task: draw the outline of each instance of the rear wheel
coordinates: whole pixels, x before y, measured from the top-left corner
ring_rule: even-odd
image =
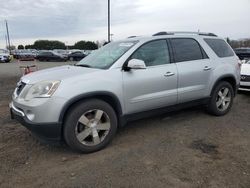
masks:
[[[69,60],[71,61],[74,61],[74,58],[72,57],[71,56]]]
[[[208,111],[212,114],[217,116],[221,116],[224,115],[229,112],[232,106],[233,102],[234,94],[233,89],[230,83],[223,81],[216,86],[212,93],[209,103],[208,107]]]
[[[103,101],[96,99],[89,100],[79,103],[72,108],[69,112],[64,125],[64,137],[67,144],[73,149],[80,152],[84,153],[88,153],[97,151],[103,148],[108,145],[115,135],[117,128],[117,119],[116,114],[111,106],[107,103]]]

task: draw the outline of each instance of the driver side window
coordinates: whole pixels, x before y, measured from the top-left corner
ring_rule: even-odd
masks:
[[[168,49],[167,42],[164,40],[156,40],[158,41],[153,41],[145,44],[138,49],[131,57],[130,59],[136,59],[143,60],[148,68],[148,66],[153,66],[160,65],[169,64],[170,62],[169,50]]]

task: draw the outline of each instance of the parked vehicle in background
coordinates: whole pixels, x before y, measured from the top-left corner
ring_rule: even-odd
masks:
[[[69,53],[69,51],[61,49],[54,49],[53,52],[55,52],[55,53],[67,58]]]
[[[7,63],[11,61],[11,56],[7,50],[1,49],[0,50],[0,62]]]
[[[83,58],[87,56],[81,51],[76,51],[71,53],[68,55],[68,60],[73,61],[79,61],[83,59]]]
[[[12,53],[14,58],[17,59],[18,59],[22,61],[31,61],[35,60],[37,54],[37,50],[31,49],[33,50],[29,49],[20,49],[22,50],[18,49],[20,50],[13,50]]]
[[[96,50],[84,50],[84,53],[86,56],[90,54],[94,51]]]
[[[40,61],[67,61],[67,57],[64,56],[60,54],[58,54],[52,51],[42,51],[37,55],[36,59]]]
[[[68,145],[75,150],[86,153],[97,151],[107,146],[114,137],[119,126],[123,126],[126,122],[148,116],[197,105],[204,105],[211,114],[218,116],[226,115],[230,110],[240,82],[240,68],[239,59],[225,40],[211,33],[195,33],[177,32],[171,33],[161,32],[149,37],[137,37],[110,43],[92,53],[73,66],[69,65],[35,72],[21,78],[14,92],[10,107],[12,116],[37,135],[41,137],[52,141],[59,140],[65,140]]]
[[[234,49],[234,50],[236,54],[240,59],[241,60],[246,59],[250,59],[250,48],[238,48]]]
[[[36,57],[36,55],[30,51],[28,50],[23,50],[22,52],[21,50],[19,54],[17,54],[17,59],[19,59],[21,61],[34,61]]]
[[[240,89],[239,87],[240,90],[250,91],[250,60],[249,60],[247,61],[245,62],[247,63],[242,64],[241,71]]]

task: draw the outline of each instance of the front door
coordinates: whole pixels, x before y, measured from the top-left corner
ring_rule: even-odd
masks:
[[[156,40],[147,43],[140,47],[129,59],[139,59],[144,61],[146,65],[146,69],[142,69],[126,71],[123,71],[123,88],[125,108],[126,114],[140,112],[176,104],[177,102],[177,70],[176,65],[170,63],[170,57],[168,47],[166,40]]]

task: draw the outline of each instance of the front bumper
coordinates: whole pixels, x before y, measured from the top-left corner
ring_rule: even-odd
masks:
[[[34,135],[41,139],[45,141],[52,142],[56,142],[61,141],[62,137],[61,138],[62,132],[62,124],[60,123],[35,123],[30,121],[23,112],[14,106],[13,103],[10,103],[10,108],[11,118],[16,120],[20,123],[25,127],[31,131]]]
[[[244,91],[250,91],[250,82],[242,82],[241,80],[239,90]]]

